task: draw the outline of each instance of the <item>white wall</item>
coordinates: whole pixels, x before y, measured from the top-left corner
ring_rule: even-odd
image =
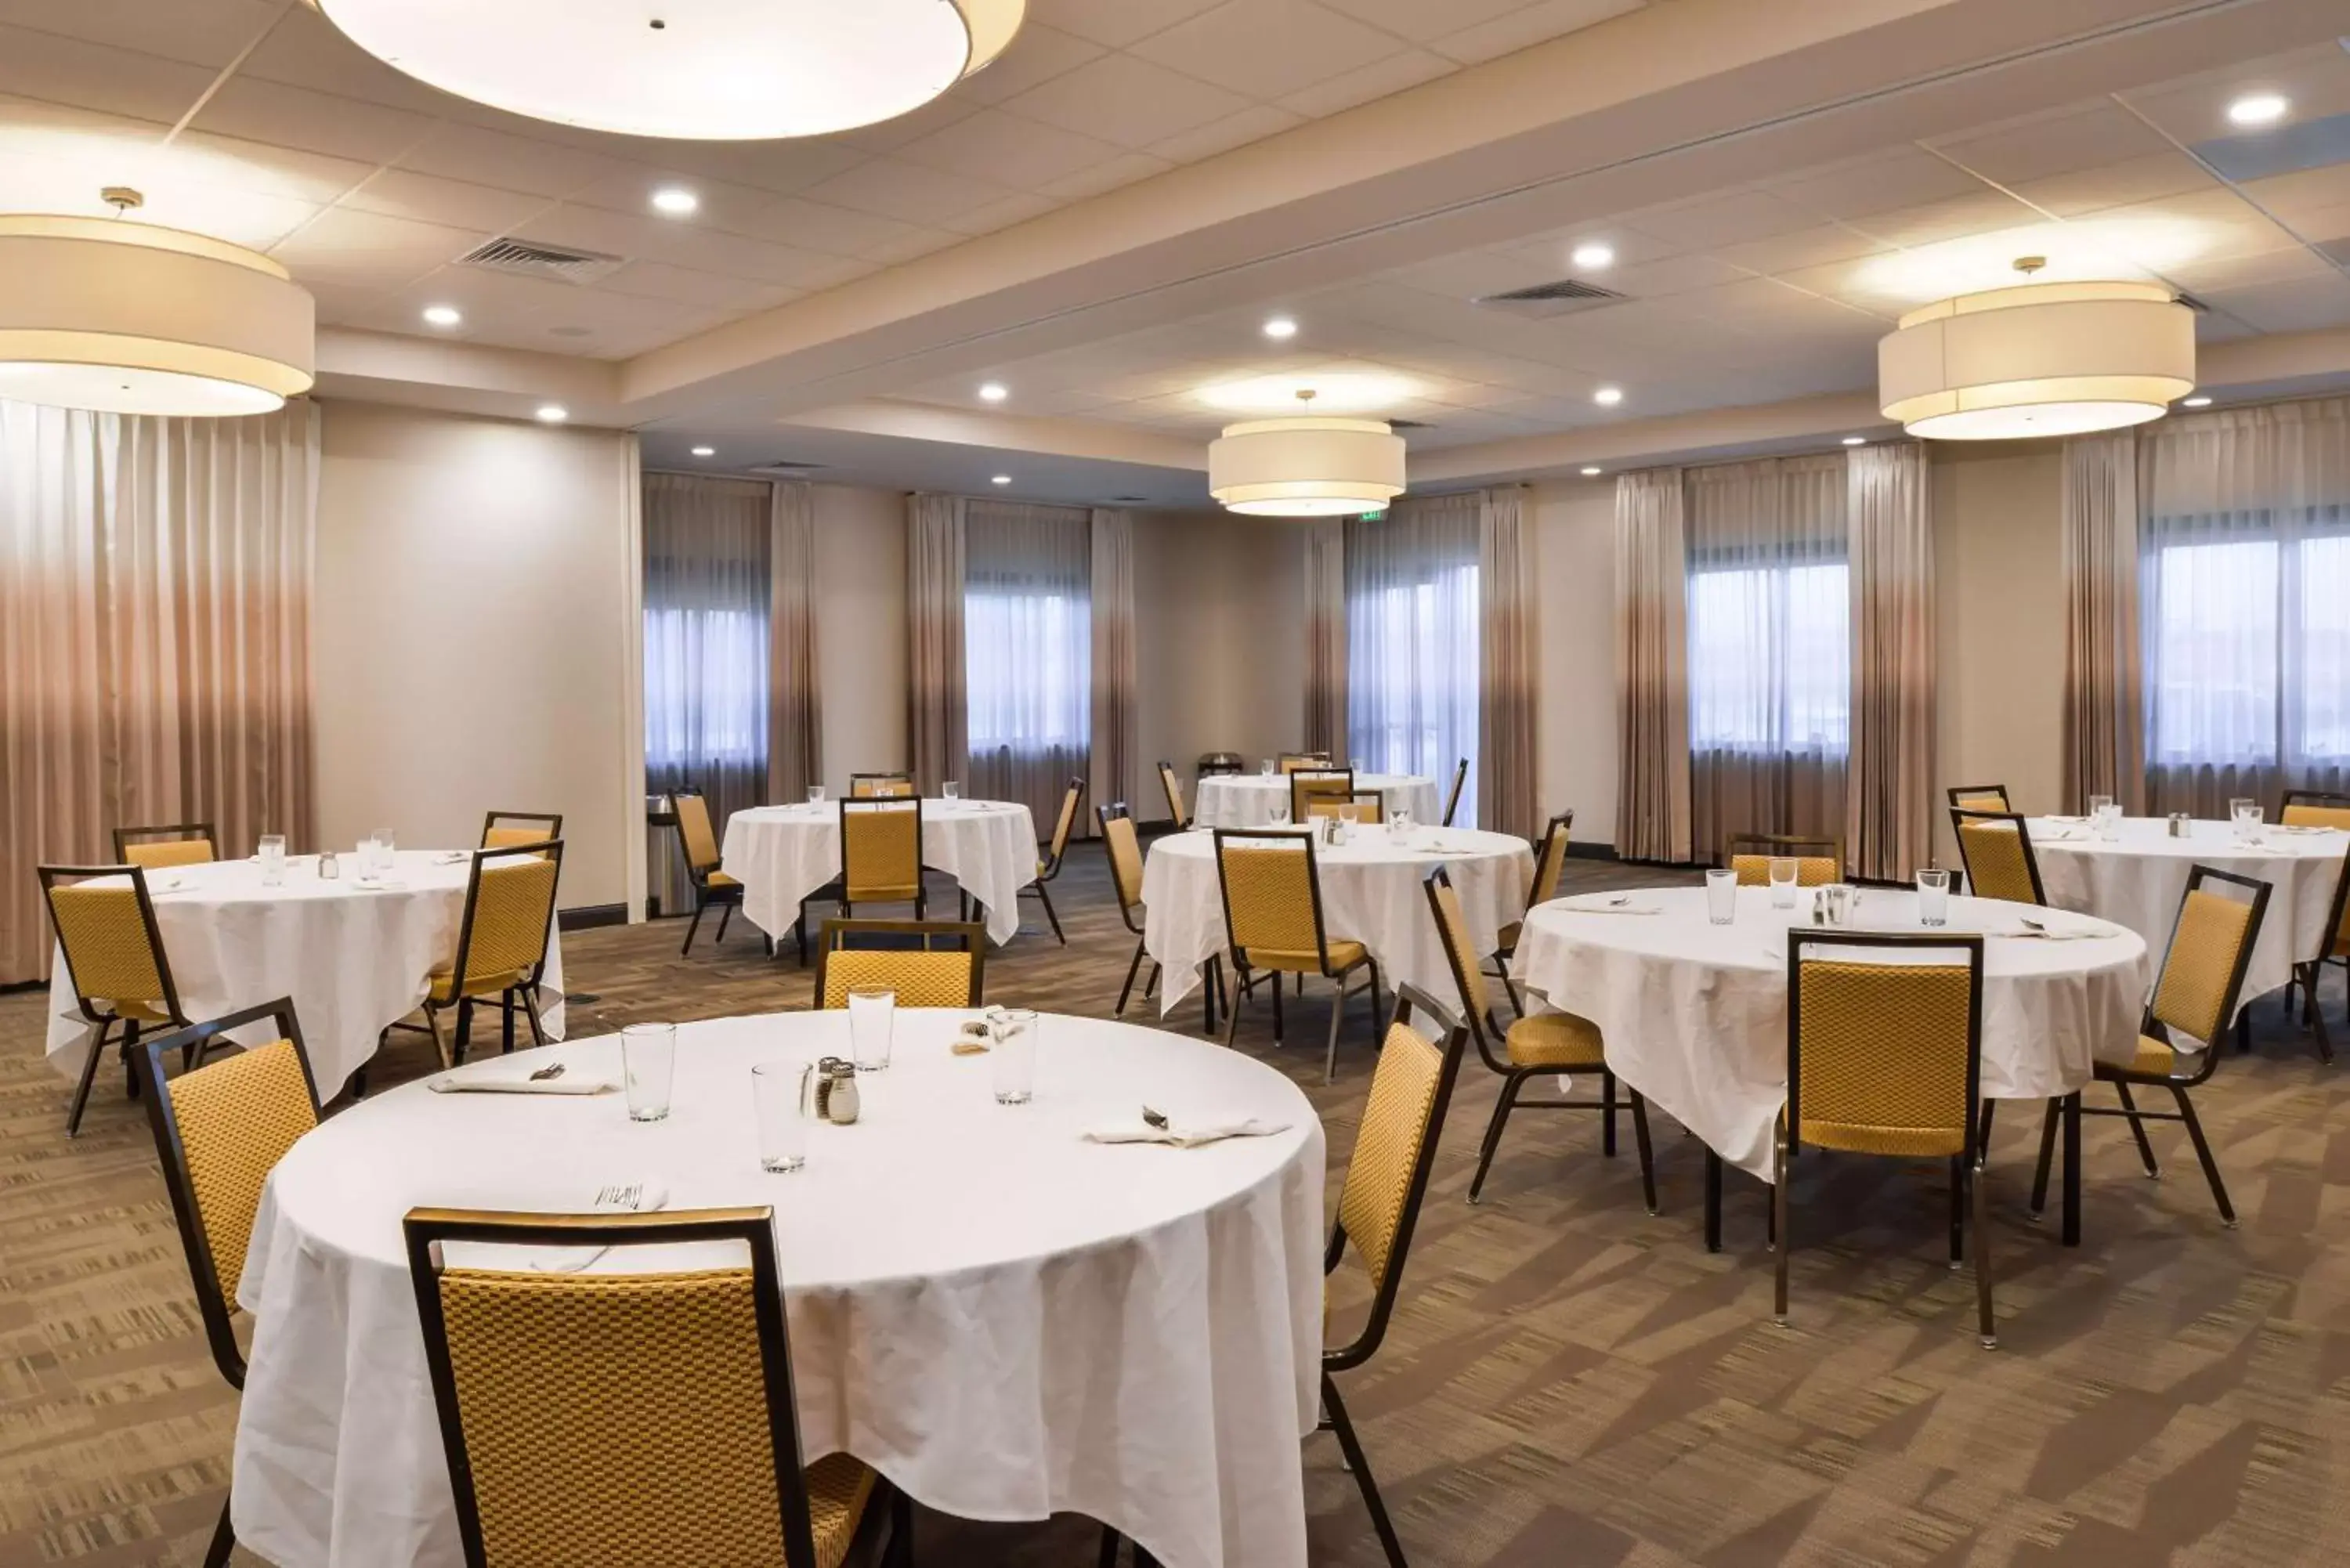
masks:
[[[1538,752],[1537,806],[1543,818],[1573,808],[1572,842],[1611,845],[1615,836],[1618,772],[1615,699],[1613,481],[1573,481],[1534,486],[1531,514],[1538,599],[1541,684],[1537,715]]]
[[[834,794],[846,794],[850,773],[902,769],[908,763],[907,540],[904,496],[902,493],[821,483],[813,488],[816,580],[815,592],[824,779]]]
[[[625,433],[565,429],[332,400],[324,404],[313,628],[319,822],[327,844],[348,846],[376,826],[394,826],[410,845],[471,846],[488,809],[553,810],[566,816],[562,906],[573,908],[629,902],[643,840],[635,440]]]

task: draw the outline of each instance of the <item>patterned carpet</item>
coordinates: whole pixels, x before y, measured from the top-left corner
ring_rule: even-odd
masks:
[[[2244,1224],[2224,1231],[2179,1134],[2156,1130],[2166,1179],[2143,1179],[2118,1122],[2089,1122],[2085,1247],[2069,1254],[2025,1218],[2032,1117],[2003,1117],[1991,1174],[2002,1349],[1975,1346],[1968,1278],[1945,1267],[1941,1175],[1932,1168],[1821,1158],[1796,1186],[1794,1326],[1773,1324],[1761,1188],[1732,1178],[1725,1252],[1702,1251],[1698,1147],[1659,1122],[1662,1214],[1643,1213],[1632,1158],[1602,1160],[1591,1116],[1515,1117],[1482,1207],[1462,1200],[1495,1081],[1469,1064],[1387,1348],[1344,1385],[1411,1560],[1420,1568],[1704,1564],[2274,1565],[2350,1563],[2350,1075],[2320,1067],[2272,1002],[2260,1007],[2256,1054],[2229,1060],[2199,1100]],[[0,1565],[72,1562],[91,1568],[198,1562],[225,1483],[235,1402],[210,1366],[142,1114],[104,1080],[80,1140],[62,1138],[66,1085],[40,1061],[41,997],[0,995]],[[809,978],[789,961],[770,965],[743,928],[681,960],[678,924],[575,933],[565,944],[578,1032],[644,1017],[692,1018],[806,1004]],[[991,998],[1106,1013],[1130,951],[1097,855],[1080,849],[1057,888],[1068,950],[1033,929],[988,966]],[[1083,1521],[982,1528],[925,1515],[920,1555],[933,1568],[1035,1568],[1091,1563],[1095,1534]],[[1326,1117],[1336,1175],[1369,1075],[1357,1021],[1335,1087],[1319,1085],[1320,1003],[1311,997],[1278,1054],[1262,1011],[1243,1020],[1243,1045],[1299,1077]],[[1307,1448],[1312,1542],[1317,1563],[1367,1565],[1382,1561],[1351,1480],[1326,1436]],[[1586,888],[1676,879],[1670,875],[1577,861],[1570,879]],[[427,1047],[400,1043],[380,1082],[423,1071]],[[1340,1332],[1366,1297],[1358,1273],[1342,1273]]]

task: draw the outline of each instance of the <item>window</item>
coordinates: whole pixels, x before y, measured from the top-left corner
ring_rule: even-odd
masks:
[[[766,759],[768,632],[766,616],[740,608],[649,607],[645,611],[646,753],[649,768],[680,768],[687,777],[711,764],[765,767]]]
[[[1382,518],[1348,523],[1345,547],[1348,613],[1348,752],[1368,772],[1419,775],[1437,781],[1441,800],[1461,759],[1471,763],[1456,821],[1465,826],[1477,823],[1481,642],[1479,537],[1480,496],[1470,494],[1400,504]]]
[[[1690,733],[1693,751],[1805,751],[1842,754],[1848,745],[1850,693],[1848,566],[1839,563],[1699,570],[1689,577]]]
[[[2149,762],[2158,767],[2338,768],[2350,762],[2350,532],[2306,537],[2232,537],[2221,541],[2158,545],[2148,556],[2145,588]]]
[[[972,501],[966,513],[964,618],[968,794],[1026,804],[1041,826],[1053,822],[1068,779],[1089,774],[1092,683],[1090,514],[1079,509]]]

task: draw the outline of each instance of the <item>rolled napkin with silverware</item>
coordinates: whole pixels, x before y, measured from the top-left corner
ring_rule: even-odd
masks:
[[[1207,1116],[1177,1119],[1146,1106],[1138,1122],[1115,1124],[1088,1129],[1084,1135],[1086,1140],[1107,1144],[1150,1144],[1184,1148],[1198,1147],[1232,1138],[1271,1136],[1288,1130],[1288,1122],[1267,1122],[1255,1117]]]
[[[1574,896],[1557,901],[1559,907],[1570,912],[1627,915],[1656,915],[1661,913],[1660,906],[1634,904],[1631,893],[1608,893]]]
[[[491,1093],[565,1096],[592,1096],[614,1092],[619,1087],[618,1081],[569,1073],[567,1064],[559,1062],[534,1067],[526,1064],[498,1062],[464,1067],[443,1073],[430,1082],[430,1088],[438,1093]]]

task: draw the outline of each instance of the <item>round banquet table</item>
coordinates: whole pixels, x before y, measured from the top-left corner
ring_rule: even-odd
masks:
[[[1385,984],[1414,984],[1440,999],[1456,996],[1456,985],[1420,882],[1430,866],[1444,865],[1458,892],[1477,952],[1490,955],[1499,945],[1501,929],[1522,916],[1533,873],[1533,855],[1525,840],[1502,833],[1416,826],[1398,836],[1383,826],[1357,826],[1345,845],[1315,849],[1326,937],[1363,942],[1379,965]],[[1202,964],[1230,949],[1212,832],[1199,830],[1158,838],[1147,853],[1143,889],[1146,950],[1163,970],[1162,1015],[1195,988]]]
[[[722,852],[722,868],[744,885],[743,914],[770,936],[787,931],[798,917],[800,901],[841,874],[837,800],[737,810],[728,818]],[[1031,811],[1020,803],[923,799],[923,865],[948,873],[984,908],[986,930],[996,943],[1007,942],[1019,931],[1018,891],[1036,879],[1039,853]]]
[[[2187,837],[2171,838],[2166,819],[2127,817],[2118,824],[2115,839],[2104,840],[2086,822],[2041,817],[2028,824],[2046,897],[2058,908],[2088,913],[2134,929],[2158,955],[2167,950],[2192,867],[2199,864],[2270,883],[2273,889],[2241,992],[2240,1008],[2287,984],[2294,963],[2325,952],[2333,899],[2350,845],[2350,835],[2335,829],[2301,830],[2267,826],[2260,846],[2237,843],[2231,823],[2191,821]]]
[[[671,1209],[773,1204],[805,1453],[851,1452],[921,1502],[965,1519],[1034,1521],[1071,1510],[1111,1524],[1174,1568],[1251,1568],[1306,1563],[1300,1439],[1316,1424],[1322,1304],[1324,1138],[1312,1107],[1287,1078],[1248,1057],[1158,1029],[1048,1015],[1041,1023],[1033,1103],[995,1105],[989,1056],[950,1054],[961,1011],[899,1012],[891,1068],[861,1077],[863,1117],[852,1127],[811,1126],[802,1170],[771,1175],[759,1168],[748,1074],[754,1064],[848,1054],[845,1012],[798,1012],[681,1025],[671,1116],[658,1124],[628,1122],[621,1095],[435,1094],[421,1080],[349,1107],[299,1141],[269,1176],[238,1294],[256,1324],[235,1444],[233,1511],[238,1537],[269,1562],[348,1568],[454,1568],[463,1559],[402,1246],[401,1216],[414,1205],[577,1210],[608,1181],[643,1178]],[[1254,1116],[1285,1130],[1190,1149],[1087,1141],[1086,1129],[1138,1123],[1145,1103],[1178,1119]],[[511,1074],[545,1056],[618,1083],[618,1041],[605,1036],[458,1069]],[[591,1268],[695,1266],[668,1248],[658,1260],[609,1253]]]
[[[463,852],[400,851],[389,878],[361,882],[355,853],[339,853],[339,877],[321,879],[316,856],[289,857],[283,884],[267,888],[257,860],[215,861],[150,872],[148,883],[167,961],[186,1017],[199,1022],[285,997],[293,999],[321,1096],[331,1096],[376,1053],[381,1031],[421,1004],[432,969],[452,961],[471,866]],[[54,959],[47,1051],[53,1067],[78,1077],[96,1028],[80,1016],[61,950]],[[539,1001],[547,1034],[560,1040],[564,1032],[559,934],[551,930]]]
[[[1291,802],[1290,781],[1284,774],[1212,774],[1199,779],[1195,825],[1201,827],[1254,827],[1271,825],[1276,806],[1285,809]],[[1365,773],[1356,774],[1356,787],[1359,792],[1379,791],[1387,815],[1408,810],[1417,824],[1436,824],[1442,810],[1435,783],[1426,776]]]
[[[1523,985],[1552,1005],[1592,1020],[1602,1029],[1608,1064],[1617,1075],[1698,1136],[1723,1159],[1769,1181],[1774,1123],[1786,1097],[1787,931],[1798,916],[1809,926],[1808,898],[1791,911],[1772,908],[1767,888],[1740,888],[1734,923],[1711,924],[1703,888],[1638,891],[1610,913],[1604,894],[1546,902],[1527,914],[1513,970]],[[2125,928],[1998,901],[1960,897],[1950,899],[1949,924],[1932,934],[1986,934],[1981,1086],[1985,1098],[2043,1100],[2069,1095],[2091,1080],[2095,1061],[2127,1063],[2134,1053],[2147,972],[2146,942]],[[1863,888],[1854,930],[1921,932],[1912,889]],[[2061,930],[2101,932],[2081,940],[2049,940],[2019,937],[2027,915]]]

